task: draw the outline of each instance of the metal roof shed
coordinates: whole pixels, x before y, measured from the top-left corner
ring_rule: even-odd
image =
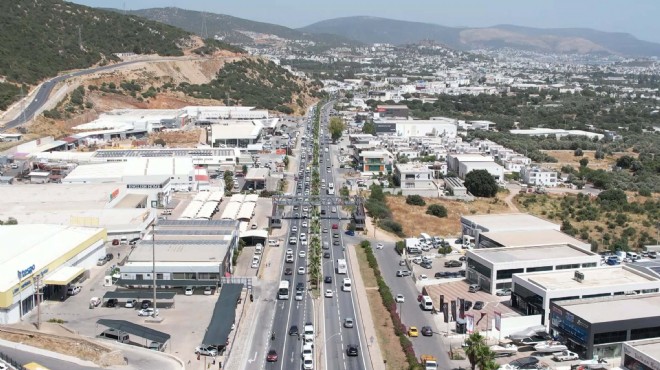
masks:
[[[237,218],[239,220],[244,220],[249,221],[252,217],[254,213],[256,204],[251,202],[245,202],[247,203],[243,203],[238,213]]]
[[[99,319],[96,324],[98,324],[121,331],[138,336],[142,338],[163,344],[170,340],[171,336],[169,334],[162,332],[140,325],[130,322],[122,320]]]
[[[214,345],[222,348],[226,345],[231,329],[232,324],[234,324],[234,313],[244,284],[223,284],[218,300],[216,303],[212,317],[204,337],[203,343],[207,345]]]

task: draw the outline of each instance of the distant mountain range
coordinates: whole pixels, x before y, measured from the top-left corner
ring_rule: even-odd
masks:
[[[130,11],[128,13],[177,27],[195,34],[212,37],[219,36],[224,42],[244,44],[255,44],[263,42],[262,34],[273,35],[286,40],[298,40],[312,42],[319,48],[324,49],[340,46],[355,46],[357,42],[337,35],[318,32],[310,33],[273,24],[254,21],[226,15],[188,10],[172,7],[154,8]],[[122,11],[114,9],[118,12]]]
[[[456,49],[495,48],[507,47],[528,50],[562,53],[595,53],[616,54],[630,56],[660,56],[660,44],[640,40],[629,34],[597,31],[592,29],[574,28],[545,29],[505,25],[500,25],[484,28],[449,27],[428,23],[414,22],[364,16],[356,16],[321,21],[299,29],[303,32],[333,34],[356,40],[366,44],[379,43],[401,44],[412,43],[424,40],[431,40]]]

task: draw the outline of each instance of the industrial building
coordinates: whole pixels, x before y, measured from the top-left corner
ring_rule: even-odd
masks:
[[[550,303],[554,301],[616,295],[656,293],[660,291],[660,278],[649,275],[624,265],[609,267],[582,269],[580,263],[576,263],[556,267],[556,271],[529,273],[516,273],[512,279],[512,292],[511,305],[526,315],[542,314],[543,321],[547,326]]]
[[[3,187],[3,205],[0,209],[0,219],[15,218],[19,224],[47,224],[98,227],[105,228],[110,238],[128,237],[127,238],[141,237],[147,227],[156,217],[155,207],[160,207],[169,199],[171,191],[165,178],[151,182],[143,178],[135,182],[112,184],[33,184],[29,185],[21,184]]]
[[[121,267],[121,278],[116,284],[128,287],[143,287],[152,285],[153,257],[155,252],[155,270],[158,287],[208,286],[219,284],[221,277],[230,276],[233,268],[231,256],[238,246],[239,234],[239,222],[234,220],[160,220],[154,227],[151,234],[139,242],[129,257],[127,262]]]
[[[374,122],[377,135],[388,135],[405,137],[422,136],[431,136],[456,137],[457,133],[457,124],[438,120],[410,120],[392,119],[388,120],[382,119]]]
[[[390,119],[407,119],[409,114],[409,108],[405,105],[377,105],[375,113],[379,118]]]
[[[258,121],[224,121],[224,122],[211,125],[210,144],[213,148],[222,147],[230,147],[247,148],[249,145],[257,143],[261,137],[262,131],[264,127],[262,123]]]
[[[467,215],[461,216],[461,221],[462,235],[466,238],[474,239],[475,246],[480,244],[480,237],[481,233],[490,232],[503,232],[533,230],[553,230],[560,231],[560,225],[547,221],[532,215],[520,213],[514,213],[510,214],[496,214],[474,215]],[[536,240],[530,240],[533,244]]]
[[[568,348],[585,358],[591,358],[595,356],[602,358],[621,357],[622,342],[660,337],[660,294],[645,294],[641,295],[629,295],[558,301],[550,302],[550,329],[552,333],[565,339]]]
[[[0,324],[10,324],[19,322],[23,316],[36,307],[37,302],[35,286],[39,278],[44,300],[54,299],[58,300],[66,294],[68,284],[80,277],[102,257],[106,254],[105,246],[106,232],[103,228],[39,224],[0,225],[0,238],[4,246],[0,250]]]
[[[625,342],[622,346],[622,359],[620,367],[626,370],[660,370],[660,338],[652,338]]]
[[[566,269],[587,268],[597,267],[600,263],[600,255],[569,244],[553,245],[524,247],[492,248],[468,250],[466,254],[467,259],[466,277],[469,283],[480,285],[482,290],[494,294],[497,289],[512,288],[512,276],[515,274]]]
[[[187,157],[161,157],[141,158],[129,158],[121,161],[79,165],[60,181],[64,184],[88,184],[111,183],[136,183],[160,181],[161,182],[152,186],[162,188],[169,187],[174,191],[193,191],[198,189],[199,181],[196,177],[195,167],[191,158]]]
[[[592,249],[590,243],[579,240],[558,230],[550,229],[545,230],[520,230],[508,231],[488,232],[480,233],[479,238],[479,243],[475,245],[475,248],[493,248],[510,247],[537,246],[559,244],[570,244],[586,250]]]

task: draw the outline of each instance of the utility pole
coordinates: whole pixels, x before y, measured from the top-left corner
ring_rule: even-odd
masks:
[[[37,305],[37,330],[40,330],[41,323],[40,306],[40,302],[41,304],[43,294],[41,290],[42,277],[41,275],[38,275],[34,276],[34,283],[36,292],[35,294],[37,298],[36,307]]]
[[[153,318],[156,318],[157,302],[156,298],[157,296],[156,278],[155,257],[155,227],[156,219],[152,224],[152,267],[153,289],[153,301],[154,303]]]

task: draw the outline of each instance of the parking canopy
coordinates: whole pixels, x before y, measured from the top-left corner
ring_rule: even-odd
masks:
[[[104,300],[111,299],[153,299],[153,291],[110,291],[105,293],[103,297]],[[175,292],[157,292],[155,297],[159,300],[172,300],[176,294]]]
[[[96,321],[98,324],[134,335],[149,340],[164,344],[170,339],[170,335],[147,327],[123,320],[100,319]]]
[[[73,280],[84,272],[84,268],[80,267],[70,266],[61,267],[53,273],[49,275],[45,278],[44,283],[48,285],[67,285]]]
[[[218,301],[216,303],[213,314],[204,338],[203,343],[207,345],[214,345],[221,348],[225,346],[227,342],[235,316],[234,312],[244,284],[227,284],[223,284]]]

